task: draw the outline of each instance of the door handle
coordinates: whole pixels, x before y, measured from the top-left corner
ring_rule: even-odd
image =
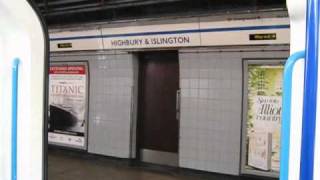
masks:
[[[181,89],[177,90],[176,95],[176,119],[179,120],[180,120],[180,112],[181,98],[181,90],[179,90]]]

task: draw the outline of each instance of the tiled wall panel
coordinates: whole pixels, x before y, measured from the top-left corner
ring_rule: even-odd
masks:
[[[117,55],[109,55],[103,56],[103,58],[90,64],[90,67],[92,79],[91,83],[89,117],[90,115],[89,138],[89,152],[110,156],[124,158],[129,158],[131,153],[131,146],[130,148],[131,140],[131,119],[133,88],[133,60],[131,55],[127,54],[121,54]]]

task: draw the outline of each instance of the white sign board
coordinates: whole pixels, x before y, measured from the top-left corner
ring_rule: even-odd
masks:
[[[167,24],[145,25],[137,26],[133,26],[113,28],[103,28],[102,31],[103,40],[105,49],[120,49],[143,48],[149,48],[172,47],[177,47],[200,46],[200,38],[199,27],[198,22],[189,22],[191,23]]]

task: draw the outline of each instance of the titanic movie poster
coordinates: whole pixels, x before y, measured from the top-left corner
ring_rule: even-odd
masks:
[[[52,63],[50,67],[49,76],[49,126],[48,124],[49,132],[49,143],[54,144],[73,147],[82,149],[86,149],[86,138],[87,104],[87,65],[83,63],[74,64],[76,63]]]

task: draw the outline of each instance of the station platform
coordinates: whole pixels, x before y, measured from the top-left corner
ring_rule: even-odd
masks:
[[[222,175],[178,168],[165,167],[161,166],[145,164],[138,162],[111,158],[93,155],[89,155],[85,153],[59,149],[54,148],[50,148],[48,154],[49,163],[48,170],[49,180],[69,180],[73,179],[80,180],[151,180],[149,179],[156,180],[262,180],[261,178],[249,177],[243,177]],[[264,180],[276,180],[268,178]]]

